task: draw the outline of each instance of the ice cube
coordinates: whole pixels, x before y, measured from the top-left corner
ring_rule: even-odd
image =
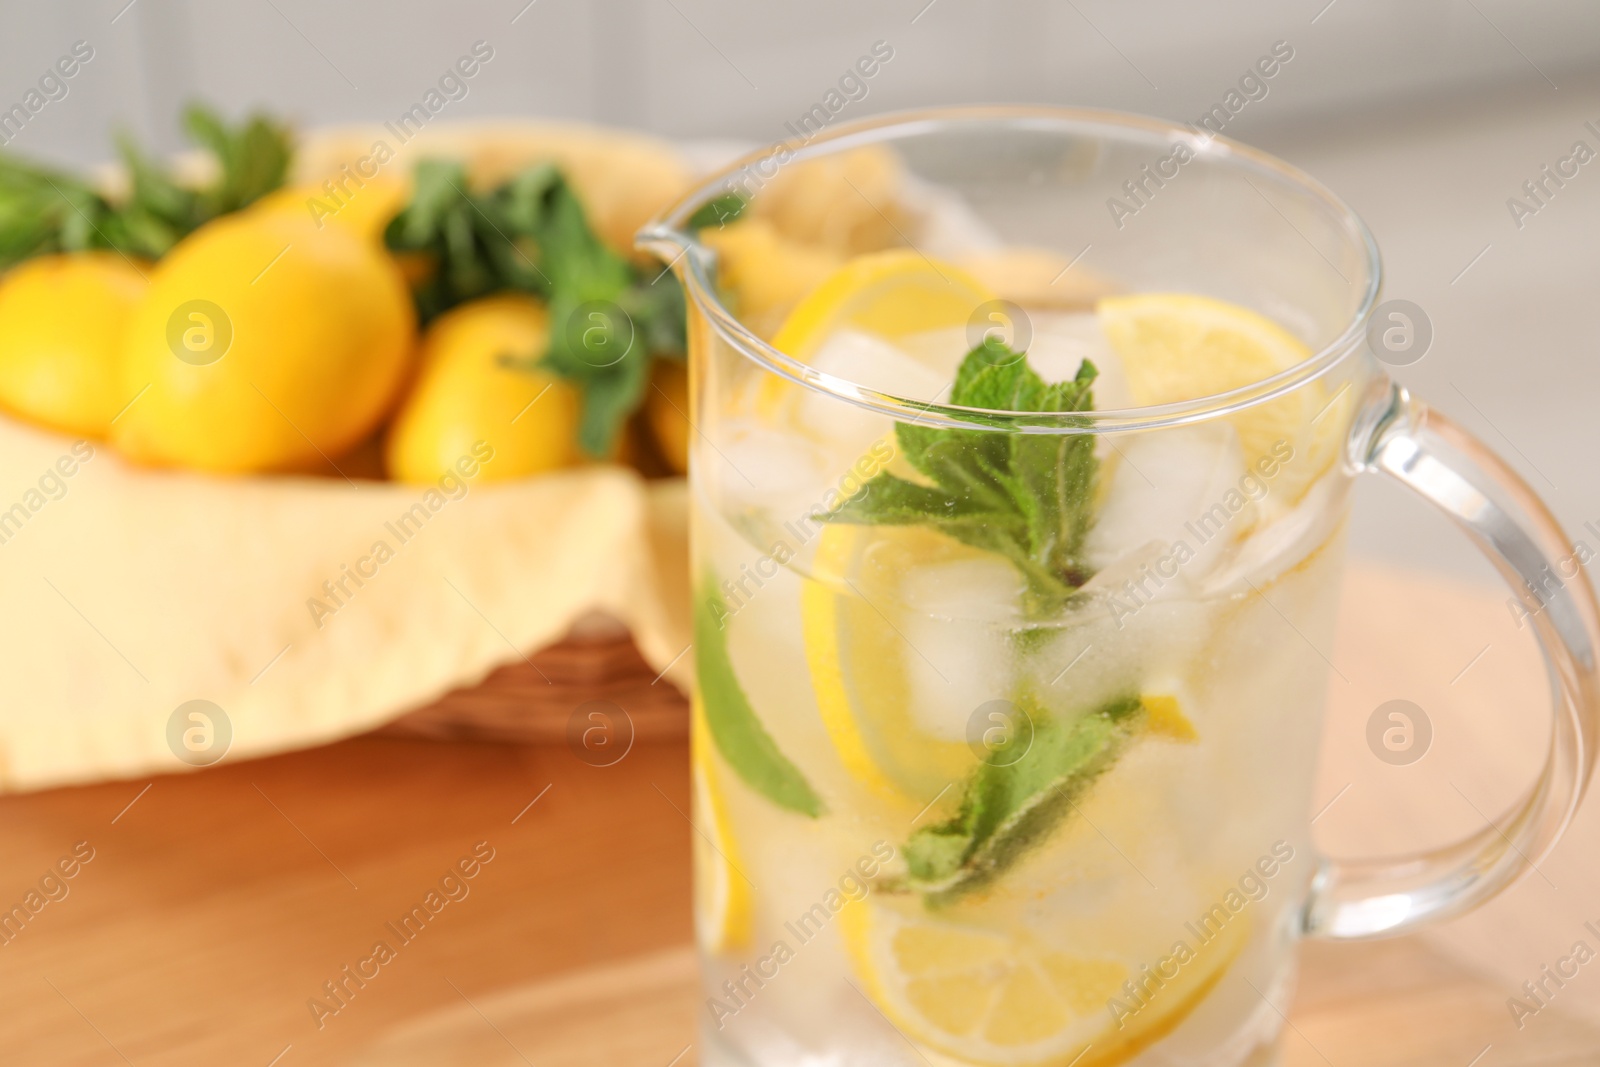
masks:
[[[905,174],[901,194],[902,203],[920,223],[917,244],[929,255],[940,259],[951,260],[976,252],[1002,249],[1005,245],[999,234],[966,199],[948,188],[922,180],[911,174]]]
[[[898,339],[895,344],[935,374],[943,386],[935,393],[918,395],[916,399],[932,402],[949,403],[949,388],[962,361],[971,348],[968,329],[963,324],[915,333]]]
[[[884,338],[858,330],[843,329],[830,336],[809,362],[817,369],[862,387],[911,399],[934,399],[948,386],[948,379]],[[797,399],[794,419],[832,456],[841,471],[853,464],[874,442],[892,432],[892,419],[822,392],[806,389]]]
[[[817,369],[870,389],[906,397],[928,396],[947,382],[895,343],[876,334],[847,328],[834,332],[814,355],[810,363]]]
[[[976,557],[918,566],[904,574],[900,588],[902,610],[898,622],[906,641],[904,661],[913,719],[930,735],[947,741],[965,740],[973,711],[989,701],[1011,698],[1017,689],[1009,633],[1017,618],[1024,584],[1015,569],[1001,558]]]
[[[1106,439],[1116,457],[1107,494],[1086,541],[1086,557],[1097,570],[1109,568],[1130,553],[1158,545],[1169,568],[1193,584],[1254,521],[1254,503],[1240,486],[1246,470],[1237,436],[1231,424],[1212,422]]]
[[[1099,372],[1093,387],[1094,407],[1102,411],[1134,406],[1130,388],[1120,359],[1112,349],[1097,316],[1092,313],[1035,311],[1028,314],[1032,335],[1027,350],[1028,363],[1047,382],[1065,381],[1074,377],[1085,358],[1092,361]]]
[[[1182,677],[1190,668],[1192,659],[1214,628],[1215,604],[1174,594],[1180,584],[1169,581],[1163,588],[1150,581],[1131,589],[1119,582],[1112,586],[1099,575],[1082,589],[1085,595],[1048,640],[1037,641],[1028,665],[1035,693],[1045,707],[1064,713],[1089,709],[1132,694],[1170,691],[1172,678]]]
[[[785,516],[803,514],[820,504],[824,491],[836,483],[841,473],[826,450],[807,437],[752,418],[724,422],[714,442],[703,438],[696,444],[700,451],[698,458],[704,469],[718,472],[706,482],[717,486],[737,502],[776,511]]]
[[[918,613],[949,619],[967,619],[995,623],[1012,622],[1018,619],[1025,582],[1015,568],[1002,557],[971,549],[969,555],[936,563],[924,563],[908,568],[900,577],[899,596],[904,606]]]
[[[1247,582],[1257,587],[1267,584],[1284,571],[1295,566],[1327,541],[1342,519],[1345,511],[1340,498],[1348,489],[1348,481],[1330,477],[1319,479],[1296,506],[1264,522],[1251,532],[1228,562],[1207,578],[1204,590],[1209,596],[1242,589]]]
[[[1120,358],[1113,351],[1096,316],[1087,312],[1027,311],[1027,358],[1030,367],[1047,383],[1073,379],[1085,359],[1093,361],[1099,373],[1094,386],[1094,407],[1103,410],[1133,406],[1132,396]],[[896,343],[926,367],[941,374],[947,386],[964,356],[972,349],[974,337],[968,326],[955,326],[913,334]],[[947,403],[948,395],[927,396]]]

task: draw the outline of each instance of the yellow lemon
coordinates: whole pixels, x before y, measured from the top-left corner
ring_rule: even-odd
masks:
[[[692,702],[691,767],[693,777],[695,834],[693,840],[696,877],[694,881],[697,934],[704,950],[713,953],[731,952],[747,945],[751,934],[753,901],[750,884],[738,867],[739,852],[723,796],[724,787],[702,705],[697,695]]]
[[[549,344],[548,312],[542,303],[529,295],[503,294],[462,304],[434,320],[423,336],[417,380],[393,422],[387,445],[387,465],[392,478],[420,484],[437,480],[481,440],[494,449],[494,460],[481,468],[483,480],[503,481],[570,466],[582,461],[576,435],[579,417],[579,395],[572,385],[553,375],[506,365],[507,359],[523,363],[541,357]]]
[[[1140,698],[1146,717],[1146,729],[1153,735],[1175,741],[1190,743],[1198,740],[1198,731],[1182,710],[1182,703],[1178,697],[1170,693],[1146,694]]]
[[[122,395],[133,398],[113,428],[113,442],[125,455],[142,462],[218,472],[244,472],[302,467],[339,455],[369,435],[389,411],[407,374],[414,338],[414,310],[399,270],[377,245],[342,226],[322,226],[291,213],[247,211],[217,219],[185,239],[158,265],[126,331],[122,365]]]
[[[912,249],[896,249],[856,256],[824,280],[794,310],[774,337],[773,346],[803,362],[837,331],[849,327],[894,341],[915,334],[966,324],[977,309],[993,295],[968,273],[950,264],[933,261]]]
[[[263,198],[251,207],[251,211],[296,213],[321,226],[331,224],[341,225],[374,240],[380,240],[387,225],[405,206],[411,191],[410,183],[401,177],[387,174],[380,174],[358,184],[344,174],[329,180],[336,185],[331,191],[326,185],[299,185],[285,187]]]
[[[827,277],[796,306],[773,337],[772,345],[791,357],[809,363],[830,338],[844,329],[869,333],[893,344],[914,335],[964,326],[992,295],[984,286],[958,267],[931,260],[912,249],[894,249],[854,257]],[[765,416],[775,418],[800,387],[773,374],[762,379],[757,405]],[[835,373],[848,373],[848,369],[832,368]]]
[[[22,418],[52,429],[98,438],[105,435],[113,419],[132,395],[124,393],[117,366],[122,332],[147,285],[148,264],[134,264],[112,251],[42,256],[22,263],[0,279],[0,404]]]
[[[768,218],[742,219],[723,228],[706,227],[700,234],[702,242],[719,254],[718,282],[734,295],[740,319],[763,338],[770,339],[792,309],[842,265],[845,259],[835,251],[786,237]]]
[[[823,530],[812,574],[802,592],[802,628],[820,715],[847,771],[883,799],[920,808],[935,791],[968,771],[975,759],[965,743],[933,740],[912,724],[909,681],[904,672],[904,641],[878,607],[892,612],[899,599],[899,566],[980,557],[981,553],[924,529],[829,526]],[[894,341],[916,333],[963,325],[990,296],[984,287],[958,268],[929,260],[910,248],[859,255],[832,273],[795,308],[776,335],[774,346],[805,362],[839,329],[856,329]],[[770,377],[764,381],[759,406],[774,418],[793,391],[786,381]]]
[[[921,527],[830,525],[822,528],[811,576],[803,583],[801,595],[802,634],[819,716],[848,774],[879,797],[914,812],[973,771],[978,757],[967,742],[934,737],[918,723],[913,671],[922,669],[921,658],[906,637],[926,610],[906,606],[905,585],[921,575],[963,573],[968,580],[985,574],[1002,594],[1010,572],[996,557]],[[1176,694],[1159,690],[1141,695],[1144,734],[1172,741],[1194,742],[1199,736]]]
[[[645,402],[645,416],[661,455],[675,473],[687,473],[690,435],[688,376],[686,363],[680,361],[658,360],[653,368],[651,389]]]
[[[964,742],[935,739],[918,726],[915,720],[900,591],[900,580],[914,568],[984,558],[982,553],[922,527],[824,526],[810,576],[803,584],[801,607],[802,633],[819,715],[847,773],[880,797],[914,812],[954,781],[960,781],[973,767],[977,758]]]
[[[966,1063],[1013,1067],[1106,1067],[1127,1062],[1186,1018],[1222,976],[1248,938],[1249,924],[1242,914],[1221,928],[1208,942],[1197,946],[1140,1008],[1114,1022],[1107,1007],[1112,998],[1126,999],[1125,981],[1147,982],[1142,970],[1161,961],[1086,954],[1041,942],[1036,932],[997,930],[927,910],[914,900],[877,895],[847,906],[839,916],[847,952],[870,998],[911,1041]]]
[[[904,167],[898,154],[885,146],[877,145],[789,163],[756,192],[750,209],[755,216],[771,220],[789,238],[829,248],[842,255],[859,254],[885,248],[903,241],[901,234],[910,225],[902,198]]]
[[[1136,403],[1156,405],[1207,397],[1260,382],[1311,357],[1309,347],[1281,326],[1256,312],[1222,301],[1191,294],[1153,293],[1105,298],[1098,303],[1098,315],[1110,343],[1122,361]],[[1314,382],[1273,400],[1250,406],[1231,416],[1248,466],[1270,457],[1282,467],[1274,479],[1274,492],[1285,492],[1287,500],[1296,501],[1335,458],[1340,420],[1318,414],[1330,400],[1321,382]]]

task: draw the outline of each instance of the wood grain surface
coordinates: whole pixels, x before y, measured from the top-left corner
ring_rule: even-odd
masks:
[[[521,745],[366,736],[316,750],[155,779],[103,784],[0,799],[0,908],[47,888],[53,897],[0,947],[0,996],[6,1006],[0,1063],[57,1067],[110,1065],[531,1064],[687,1065],[696,1059],[694,963],[690,943],[688,764],[682,739],[639,740],[615,766],[588,766],[563,744]],[[1519,738],[1538,712],[1509,713],[1506,701],[1543,701],[1537,661],[1504,622],[1498,596],[1441,582],[1357,569],[1347,584],[1346,618],[1330,658],[1337,666],[1320,791],[1334,801],[1316,825],[1320,836],[1353,848],[1407,844],[1406,835],[1444,835],[1470,824],[1418,768],[1447,775],[1490,813],[1530,775],[1541,741]],[[1518,1031],[1505,1008],[1520,972],[1451,945],[1449,933],[1358,945],[1309,945],[1284,1044],[1285,1066],[1573,1067],[1600,1061],[1600,1029],[1582,1016],[1580,982]],[[1379,768],[1359,739],[1375,701],[1403,694],[1434,710],[1436,751],[1412,768]],[[387,963],[362,964],[389,929],[455,870],[446,904]],[[1548,953],[1539,933],[1552,918],[1544,905],[1496,915],[1510,942]],[[307,1007],[329,981],[345,982],[345,1003],[335,1014]],[[1594,882],[1573,858],[1557,880],[1580,897]],[[82,841],[94,854],[63,879],[56,865]],[[377,967],[361,986],[343,975],[345,967]],[[1484,642],[1492,649],[1451,682]]]

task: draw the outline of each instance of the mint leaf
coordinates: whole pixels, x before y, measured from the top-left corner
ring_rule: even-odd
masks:
[[[465,164],[452,160],[422,159],[413,171],[413,191],[409,203],[386,227],[385,242],[391,251],[422,254],[435,268],[413,294],[420,318],[426,321],[459,304],[491,293],[510,290],[549,296],[537,263],[538,250],[528,235],[536,229],[539,219],[527,217],[543,209],[538,199],[539,183],[555,173],[544,167],[535,175],[519,175],[510,182],[518,195],[475,196],[470,192]]]
[[[538,199],[529,209],[535,223],[531,232],[537,241],[541,267],[552,291],[564,293],[577,302],[615,299],[634,279],[629,263],[599,240],[591,228],[579,199],[553,165],[533,168],[524,178]]]
[[[33,256],[64,251],[75,251],[106,246],[109,238],[101,239],[113,210],[107,201],[81,180],[69,174],[24,162],[8,154],[0,154],[0,270]],[[136,252],[125,239],[116,245]]]
[[[937,428],[913,422],[896,422],[896,438],[902,455],[929,484],[913,482],[882,471],[826,517],[827,521],[859,524],[926,525],[972,546],[1006,556],[1028,580],[1030,614],[1046,617],[1092,575],[1081,553],[1090,524],[1097,466],[1093,438],[1085,434],[1029,433]],[[991,339],[969,352],[959,367],[951,392],[952,404],[983,409],[1055,414],[1093,410],[1092,385],[1098,371],[1085,359],[1072,381],[1046,384],[1032,369],[1024,356]]]
[[[1010,434],[1011,466],[1020,486],[1015,498],[1027,521],[1030,555],[1076,588],[1091,576],[1079,557],[1092,520],[1092,502],[1097,471],[1093,437],[1085,434]],[[1030,410],[1057,412],[1087,411],[1092,408],[1092,384],[1097,372],[1091,362],[1084,360],[1074,380],[1046,386]]]
[[[954,492],[938,484],[924,485],[908,481],[883,471],[868,480],[860,491],[844,501],[826,517],[832,522],[892,525],[934,525],[940,528],[984,524],[1014,525],[1017,517],[1004,509],[1005,500],[965,491]]]
[[[291,138],[288,128],[263,114],[255,114],[236,126],[230,126],[216,113],[199,104],[191,104],[184,112],[184,126],[192,142],[214,154],[219,164],[219,175],[216,182],[197,191],[195,203],[200,214],[208,218],[239,210],[280,187],[285,180],[291,160]]]
[[[689,229],[697,231],[715,224],[719,228],[737,220],[741,216],[748,205],[743,196],[736,192],[730,192],[707,201],[699,207],[690,217],[687,224]]]
[[[38,254],[112,248],[127,256],[156,259],[209,220],[246,206],[282,185],[292,156],[289,130],[262,114],[232,126],[211,111],[192,105],[186,114],[186,127],[192,140],[218,158],[217,179],[200,187],[179,182],[168,169],[150,160],[128,137],[118,138],[118,150],[129,177],[130,195],[114,202],[78,176],[0,153],[0,270]]]
[[[542,268],[550,285],[551,343],[540,365],[581,386],[583,398],[578,440],[588,454],[605,457],[625,421],[642,402],[649,379],[651,352],[666,349],[682,354],[685,315],[681,291],[666,271],[658,273],[656,286],[646,282],[627,261],[604,245],[589,227],[580,201],[559,177],[543,192],[543,221],[538,230]]]
[[[605,458],[629,416],[642,404],[649,380],[650,357],[631,320],[605,301],[579,302],[574,295],[558,290],[550,302],[551,336],[549,348],[537,365],[579,385],[582,397],[578,433],[579,444],[588,455]],[[604,363],[608,357],[601,346],[625,347],[625,352],[615,363]],[[581,339],[596,336],[592,356]]]
[[[754,711],[737,678],[727,646],[726,619],[731,615],[713,574],[706,573],[694,605],[694,637],[698,691],[711,737],[726,761],[751,788],[779,806],[814,818],[823,814],[823,803],[797,767],[782,754]]]
[[[925,526],[1009,560],[1028,581],[1024,608],[1033,619],[1051,619],[1091,572],[1081,553],[1091,522],[1097,466],[1093,437],[1088,434],[1007,432],[933,427],[914,422],[897,422],[896,436],[900,451],[923,482],[881,472],[825,517],[831,522]],[[963,784],[958,812],[947,821],[915,831],[904,847],[908,887],[922,893],[929,906],[944,906],[990,884],[1054,830],[1096,780],[1116,763],[1144,716],[1140,699],[1132,695],[1074,715],[1055,714],[1026,692],[1015,699],[1029,713],[1026,727],[977,767]],[[1047,383],[1030,367],[1025,356],[992,339],[970,351],[956,372],[950,402],[968,408],[1040,414],[1039,425],[1057,428],[1062,414],[1091,411],[1096,367],[1085,359],[1072,381]],[[1029,655],[1029,635],[1042,629],[1020,631],[1018,654]]]
[[[685,351],[686,311],[682,291],[668,270],[642,272],[596,237],[580,201],[557,168],[550,164],[532,165],[486,193],[469,190],[465,168],[455,161],[423,160],[416,169],[412,200],[388,227],[385,240],[394,251],[422,253],[434,262],[435,270],[414,294],[423,321],[467,300],[506,290],[533,293],[548,302],[551,344],[537,366],[575,383],[582,397],[578,442],[591,457],[608,457],[626,421],[644,400],[653,358],[682,359]]]
[[[994,750],[965,782],[958,812],[949,821],[917,830],[904,846],[910,888],[922,892],[929,906],[943,906],[990,884],[1053,830],[1070,813],[1095,780],[1116,762],[1144,715],[1139,697],[1131,696],[1111,702],[1090,713],[1069,720],[1047,717],[1033,701],[1031,725],[1016,731],[1006,744]]]

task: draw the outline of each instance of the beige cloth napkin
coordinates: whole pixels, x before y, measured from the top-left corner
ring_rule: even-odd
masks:
[[[688,641],[684,487],[681,481],[648,483],[623,468],[599,467],[507,484],[471,484],[456,498],[420,487],[308,477],[222,479],[130,467],[109,449],[0,419],[0,640],[6,695],[0,706],[0,789],[15,791],[97,779],[186,769],[168,743],[168,722],[181,703],[200,698],[221,707],[233,729],[229,760],[313,745],[371,729],[560,638],[576,619],[595,610],[628,624],[645,658],[681,687],[688,682]]]

